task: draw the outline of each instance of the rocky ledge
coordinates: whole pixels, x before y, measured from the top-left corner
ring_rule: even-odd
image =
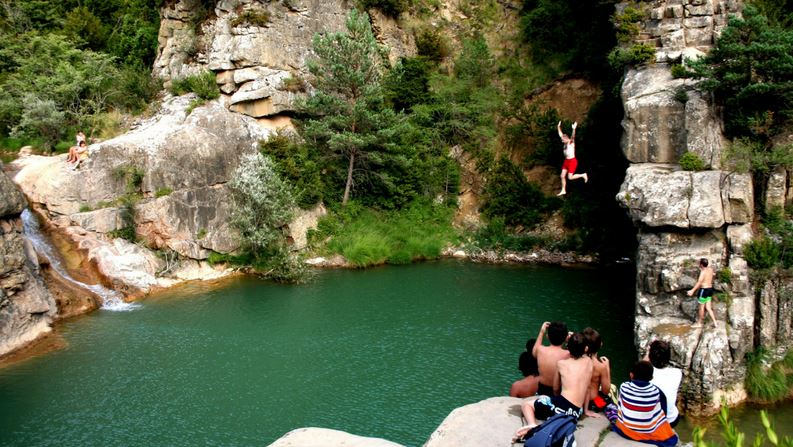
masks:
[[[517,430],[524,424],[520,409],[522,399],[509,397],[496,397],[455,409],[430,436],[423,447],[502,447],[510,445],[509,441]],[[362,437],[339,431],[320,428],[301,428],[289,432],[269,447],[312,447],[320,445],[326,447],[401,447],[401,445],[383,439]],[[606,418],[583,418],[579,423],[575,434],[577,445],[581,447],[636,447],[644,444],[627,440],[610,431]]]

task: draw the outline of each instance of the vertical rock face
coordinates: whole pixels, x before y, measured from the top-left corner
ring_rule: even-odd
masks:
[[[691,80],[673,79],[669,63],[686,63],[682,58],[702,55],[710,49],[730,14],[740,13],[741,2],[713,0],[656,0],[644,3],[649,18],[642,24],[638,41],[656,47],[656,64],[627,72],[622,91],[624,109],[622,149],[631,164],[617,199],[627,210],[638,229],[636,325],[636,344],[642,351],[649,341],[659,338],[668,340],[673,348],[673,361],[684,367],[686,374],[681,391],[689,411],[699,413],[714,412],[724,397],[730,404],[744,399],[745,354],[755,348],[755,324],[759,319],[768,321],[760,337],[770,339],[789,332],[790,322],[771,321],[755,314],[757,308],[764,316],[769,308],[779,309],[778,287],[768,289],[764,303],[757,307],[742,248],[752,237],[751,223],[754,217],[754,196],[751,177],[720,171],[722,156],[726,143],[718,113],[709,99],[694,89]],[[721,272],[715,286],[720,299],[713,306],[720,325],[716,328],[691,328],[699,304],[685,293],[695,284],[699,271],[696,260],[706,257],[716,272]],[[699,172],[682,171],[677,163],[687,151],[696,154],[710,170]],[[776,191],[784,190],[784,182],[776,180]],[[773,197],[774,202],[784,201],[784,192]]]
[[[346,31],[346,18],[354,3],[344,0],[292,0],[286,1],[218,0],[210,11],[202,8],[197,0],[178,0],[162,8],[158,58],[154,63],[153,74],[168,82],[208,69],[215,72],[222,92],[230,96],[230,110],[258,118],[267,118],[293,109],[296,93],[307,88],[305,81],[309,76],[306,63],[312,54],[312,40],[315,34]],[[404,31],[391,19],[374,10],[371,17],[374,31],[379,39],[389,50],[389,59],[393,62],[400,56],[415,54],[415,44],[410,34]]]
[[[0,162],[0,356],[16,349],[33,340],[42,334],[50,330],[49,326],[57,310],[54,300],[45,287],[39,275],[38,264],[35,253],[23,237],[22,224],[19,216],[26,204],[25,199],[8,177],[2,171],[2,165]]]

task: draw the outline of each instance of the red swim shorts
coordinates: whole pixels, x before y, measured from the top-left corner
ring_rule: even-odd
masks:
[[[578,163],[576,158],[572,158],[570,159],[565,159],[562,166],[562,170],[566,170],[570,174],[574,174],[576,170],[577,166]]]

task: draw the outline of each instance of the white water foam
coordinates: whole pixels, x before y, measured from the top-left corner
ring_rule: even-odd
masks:
[[[135,303],[128,303],[123,300],[123,296],[119,293],[103,286],[99,284],[86,284],[73,278],[63,266],[63,263],[53,247],[41,232],[38,220],[35,215],[26,208],[21,215],[23,222],[23,230],[26,237],[33,245],[38,253],[46,257],[53,269],[65,279],[80,287],[88,290],[101,297],[103,302],[102,309],[113,311],[130,311],[140,307],[142,305]]]

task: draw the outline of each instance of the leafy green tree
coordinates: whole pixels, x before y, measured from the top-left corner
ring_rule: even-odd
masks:
[[[317,58],[309,61],[308,68],[314,77],[313,84],[317,90],[301,107],[308,118],[299,123],[303,138],[317,146],[327,159],[344,159],[347,163],[342,204],[347,204],[357,177],[361,181],[379,180],[380,185],[387,189],[394,179],[387,171],[377,169],[391,162],[400,163],[410,158],[399,153],[401,148],[394,144],[399,128],[406,121],[385,105],[383,91],[381,83],[385,64],[384,50],[379,45],[371,29],[368,14],[352,10],[347,20],[347,32],[314,36],[313,47]]]
[[[731,137],[750,136],[765,142],[793,118],[793,35],[793,31],[770,25],[767,18],[751,5],[747,5],[743,13],[743,18],[732,17],[712,51],[704,58],[691,64],[696,76],[704,79],[700,86],[713,92],[717,101],[724,105],[725,130]]]
[[[96,51],[103,49],[107,40],[107,32],[106,27],[87,7],[79,7],[70,11],[66,16],[63,28],[63,33],[75,42],[81,44],[90,49]]]

